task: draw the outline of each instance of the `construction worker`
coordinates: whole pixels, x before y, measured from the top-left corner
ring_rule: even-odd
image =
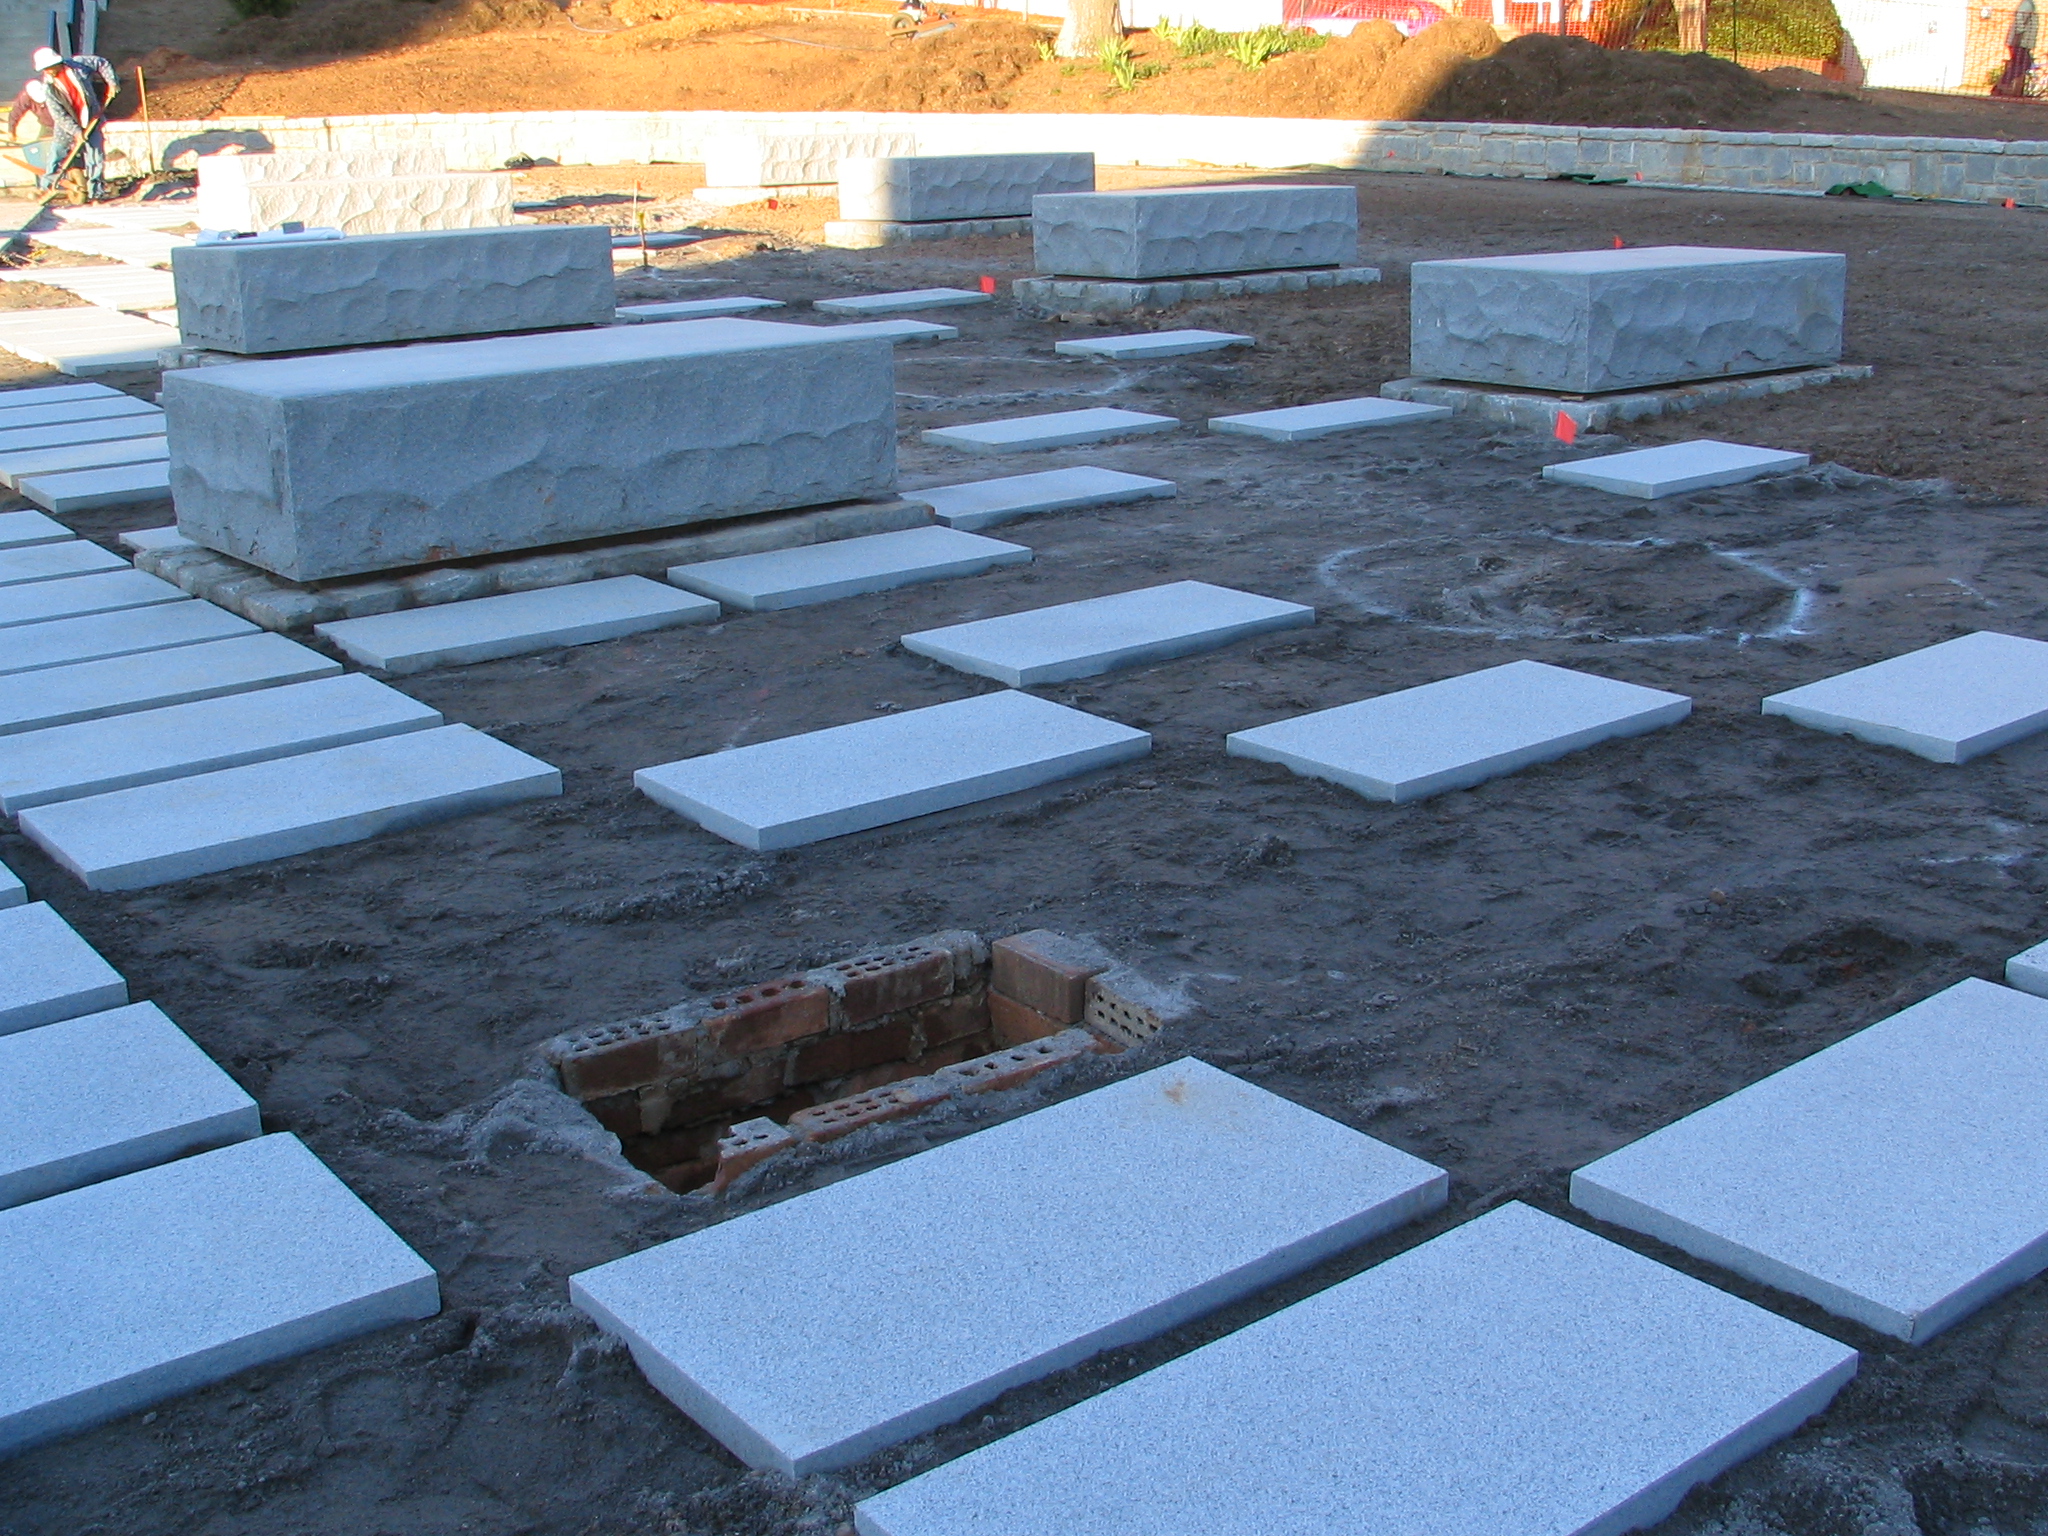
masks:
[[[87,201],[104,198],[104,121],[108,107],[119,89],[114,67],[105,59],[91,54],[67,58],[48,47],[36,49],[32,61],[38,75],[15,100],[8,121],[8,134],[14,137],[20,118],[31,113],[48,124],[52,135],[49,170],[38,179],[45,189],[56,186],[67,169],[75,163],[84,170]]]

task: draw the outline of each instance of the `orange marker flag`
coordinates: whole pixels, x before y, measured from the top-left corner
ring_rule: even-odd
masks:
[[[2011,210],[2016,208],[2016,201],[2009,197],[2004,200],[2003,205],[2005,209]]]
[[[1617,235],[1613,237],[1613,249],[1624,249],[1624,241]]]
[[[993,295],[997,292],[997,281],[993,275],[982,275],[979,280],[981,293]]]
[[[1559,411],[1556,416],[1554,434],[1557,440],[1568,447],[1574,444],[1579,431],[1577,422],[1565,412]]]

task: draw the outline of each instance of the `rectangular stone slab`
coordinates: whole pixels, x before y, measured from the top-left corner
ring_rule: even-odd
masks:
[[[1181,424],[1177,418],[1108,407],[1097,407],[926,430],[920,436],[929,443],[980,453],[999,453],[1074,446],[1174,430]]]
[[[117,541],[121,546],[138,554],[170,549],[198,548],[178,532],[174,524],[151,528],[126,530],[117,536]]]
[[[1846,257],[1831,253],[1673,246],[1416,262],[1411,269],[1411,372],[1418,377],[1586,394],[1829,364],[1841,360]]]
[[[27,809],[19,817],[21,831],[92,890],[132,890],[257,863],[561,793],[559,770],[465,725],[447,725]]]
[[[617,316],[637,322],[695,319],[738,315],[784,306],[783,302],[746,295],[725,298],[673,301],[624,305],[618,307]]]
[[[1027,563],[1033,558],[1029,548],[943,527],[923,527],[797,548],[674,567],[666,575],[671,583],[747,611],[780,610],[943,579],[977,574],[996,567]]]
[[[19,907],[27,904],[27,893],[25,885],[16,873],[0,863],[0,910]]]
[[[1017,154],[872,156],[843,158],[836,167],[840,219],[885,222],[927,222],[1029,216],[1035,195],[1093,191],[1095,184],[1095,161],[1093,153],[1034,152]]]
[[[176,329],[118,311],[85,306],[74,309],[17,311],[0,315],[0,348],[75,376],[155,367],[163,350],[179,343]],[[148,260],[164,260],[174,242],[167,237],[153,237],[146,243],[163,246],[161,253],[149,251]],[[133,238],[121,232],[109,232],[108,243]]]
[[[748,1464],[799,1476],[849,1464],[898,1441],[953,1421],[1006,1390],[1205,1313],[1442,1205],[1449,1180],[1442,1170],[1195,1060],[1185,1059],[572,1277],[572,1300],[628,1346],[653,1384]]]
[[[1979,631],[1765,698],[1762,713],[1787,717],[1801,725],[1901,748],[1936,762],[1956,765],[2048,728],[2048,642],[1989,631]]]
[[[46,903],[34,902],[0,910],[0,955],[6,955],[7,965],[0,968],[0,1036],[123,1005],[129,1000],[125,980]]]
[[[139,1003],[0,1036],[0,1208],[14,1206],[262,1134],[257,1104],[154,1004]]]
[[[397,675],[601,641],[650,630],[717,619],[719,606],[643,577],[629,575],[316,625],[315,633],[339,646],[353,661]]]
[[[840,336],[850,335],[879,337],[895,344],[936,342],[957,339],[960,333],[956,327],[905,319],[893,319],[850,323],[831,327],[832,334]]]
[[[123,392],[106,385],[86,382],[25,389],[11,389],[0,391],[0,407],[13,408],[81,399],[107,398]]]
[[[1697,1486],[1754,1454],[1823,1409],[1857,1369],[1856,1351],[1520,1203],[1510,1203],[1130,1381],[866,1500],[855,1509],[859,1536],[1321,1536],[1360,1530],[1469,1536],[1610,1536],[1656,1523]]]
[[[292,1135],[280,1134],[250,1140],[0,1212],[0,1239],[12,1325],[0,1335],[0,1454],[9,1454],[132,1412],[263,1363],[281,1360],[383,1327],[431,1316],[440,1308],[436,1273]]]
[[[354,236],[340,240],[293,242],[237,241],[182,247],[172,255],[182,343],[245,355],[610,323],[617,308],[609,229],[594,225],[534,225]]]
[[[1032,199],[1034,255],[1037,272],[1050,276],[1121,279],[1155,279],[1211,273],[1263,272],[1276,269],[1345,266],[1356,262],[1358,249],[1357,192],[1349,186],[1276,186],[1252,184],[1049,195]]]
[[[1314,623],[1314,608],[1197,581],[1181,581],[904,635],[904,648],[961,670],[1020,687],[1093,676],[1131,666],[1210,650],[1255,635]]]
[[[1145,756],[1152,745],[1149,734],[1021,693],[999,692],[658,765],[635,772],[634,784],[643,794],[730,841],[755,850],[789,848],[1001,796]]]
[[[76,537],[71,529],[40,512],[28,511],[0,512],[0,551],[70,541]]]
[[[13,816],[28,808],[440,726],[441,713],[363,675],[347,674],[0,737],[0,811]]]
[[[165,459],[153,459],[129,465],[75,470],[18,477],[16,488],[24,497],[49,510],[60,514],[167,499],[170,495],[170,472]]]
[[[1255,338],[1248,335],[1193,329],[1187,329],[1111,337],[1067,340],[1056,343],[1055,352],[1061,355],[1103,358],[1112,361],[1160,359],[1256,345]]]
[[[171,475],[181,531],[196,541],[298,582],[888,494],[895,479],[893,352],[885,341],[761,321],[715,319],[464,341],[173,371],[165,379],[166,410],[180,446]]]
[[[122,393],[34,405],[7,407],[5,397],[0,395],[0,431],[140,415],[158,415],[158,407],[144,400]]]
[[[189,601],[185,593],[171,583],[131,568],[80,576],[61,581],[23,583],[0,589],[0,629],[122,610]],[[0,649],[0,668],[5,666],[6,652]]]
[[[1208,423],[1210,432],[1253,436],[1281,442],[1303,441],[1354,430],[1410,425],[1450,419],[1454,413],[1447,407],[1417,404],[1372,397],[1352,399],[1211,418]]]
[[[1686,492],[1741,483],[1806,467],[1811,459],[1805,454],[1707,440],[1697,440],[1544,466],[1544,479],[1629,496],[1654,499]]]
[[[86,443],[145,438],[161,438],[166,434],[165,418],[160,409],[89,421],[57,424],[0,432],[0,457],[9,457],[27,451],[38,451]]]
[[[1692,701],[1682,696],[1525,659],[1234,733],[1225,741],[1228,755],[1282,764],[1306,776],[1334,782],[1366,797],[1400,803],[1474,785],[1606,740],[1651,732],[1687,718]]]
[[[1570,1197],[1579,1208],[1902,1340],[1922,1342],[2048,1266],[2048,1000],[1970,978],[1576,1171]]]
[[[940,287],[925,289],[816,300],[812,306],[823,313],[858,317],[919,311],[939,308],[994,303],[994,295],[977,291]]]
[[[0,483],[13,489],[24,476],[57,473],[74,470],[162,462],[168,459],[167,438],[159,435],[20,451],[0,455]]]
[[[2008,986],[2036,996],[2048,997],[2048,942],[2044,942],[2010,958],[2004,968],[2004,978]]]
[[[979,529],[1039,513],[1176,496],[1176,482],[1090,466],[1066,468],[903,492],[903,499],[930,506],[937,521],[955,529]]]
[[[257,633],[259,627],[212,604],[187,598],[181,601],[80,617],[48,620],[14,629],[0,644],[0,676],[33,671],[142,652],[161,650]]]
[[[55,542],[0,550],[0,588],[22,583],[49,581],[99,572],[130,568],[127,560],[91,542],[74,538],[65,542]]]
[[[263,633],[210,643],[0,677],[0,736],[324,677],[343,671],[340,663],[278,635]]]

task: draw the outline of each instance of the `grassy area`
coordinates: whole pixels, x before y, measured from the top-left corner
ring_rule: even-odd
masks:
[[[1708,52],[1722,56],[1774,54],[1823,59],[1836,58],[1842,43],[1842,26],[1830,0],[1709,0],[1707,19]],[[1677,51],[1679,44],[1676,11],[1668,0],[1657,0],[1633,45],[1644,50]]]

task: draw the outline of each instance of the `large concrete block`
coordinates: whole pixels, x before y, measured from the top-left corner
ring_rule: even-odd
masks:
[[[18,627],[0,643],[0,676],[66,666],[94,660],[198,644],[257,633],[259,627],[212,604],[187,598],[180,601],[72,618],[52,619]]]
[[[1144,756],[1152,744],[1149,734],[1020,692],[1000,692],[671,762],[635,772],[634,783],[648,797],[735,843],[758,850],[788,848],[986,800]]]
[[[311,228],[335,228],[350,236],[512,225],[514,182],[507,174],[479,173],[266,181],[218,186],[195,213],[204,228],[228,231],[267,231],[295,221]]]
[[[440,1308],[436,1273],[293,1136],[272,1134],[0,1212],[0,1288],[9,1298],[9,1325],[0,1332],[0,1456],[103,1422],[264,1363],[284,1359],[386,1326],[431,1316]]]
[[[1228,755],[1283,764],[1301,774],[1334,782],[1368,797],[1400,803],[1466,787],[1615,738],[1646,733],[1679,722],[1691,712],[1689,698],[1526,659],[1235,733],[1226,738]]]
[[[706,187],[759,188],[800,185],[822,185],[838,181],[840,162],[850,159],[916,156],[916,135],[911,132],[865,131],[796,133],[742,132],[710,135],[705,141],[703,150]]]
[[[887,341],[761,321],[714,319],[458,342],[174,371],[163,380],[180,532],[198,542],[299,582],[881,495],[894,485],[893,351]]]
[[[0,1036],[123,1005],[128,999],[125,980],[46,903],[35,902],[0,910],[0,953],[8,962],[0,970]]]
[[[257,1104],[153,1004],[140,1003],[0,1036],[0,1208],[10,1207],[262,1134]]]
[[[1971,978],[1576,1171],[1571,1201],[1594,1216],[1647,1234],[1701,1259],[1797,1295],[1885,1334],[1920,1343],[2048,1266],[2048,1000]]]
[[[1314,623],[1312,607],[1195,581],[1181,581],[904,635],[904,649],[1017,688],[1070,680],[1213,649],[1258,634]]]
[[[747,1462],[797,1476],[848,1464],[1105,1349],[1153,1336],[1442,1205],[1448,1181],[1442,1170],[1204,1064],[1185,1059],[571,1278],[572,1300],[627,1343],[652,1383]]]
[[[1834,363],[1842,353],[1846,258],[1838,254],[1675,246],[1417,262],[1411,269],[1411,372],[1420,377],[1588,394]]]
[[[1980,631],[1764,698],[1761,712],[1786,717],[1801,725],[1901,748],[1939,763],[1958,764],[2048,728],[2048,642],[1989,631]]]
[[[0,677],[0,736],[324,677],[342,672],[340,663],[278,635],[268,633]]]
[[[666,574],[670,583],[747,611],[772,611],[890,590],[903,586],[977,574],[1002,566],[1030,563],[1033,553],[1029,548],[946,527],[921,527],[797,548],[674,567]]]
[[[183,344],[242,354],[259,354],[444,337],[604,324],[613,318],[616,302],[609,231],[601,226],[541,225],[451,230],[299,242],[235,241],[182,247],[172,255]]]
[[[1347,265],[1356,261],[1358,245],[1357,191],[1349,186],[1230,185],[1050,195],[1033,199],[1034,265],[1041,274],[1084,278],[1141,279]]]
[[[22,832],[92,890],[133,890],[356,841],[483,810],[561,794],[560,770],[466,726],[449,724],[27,809],[18,818]]]
[[[1094,191],[1095,163],[1092,152],[842,158],[837,167],[839,215],[841,219],[886,222],[922,222],[1029,216],[1035,195]]]
[[[1510,1203],[1154,1370],[866,1500],[855,1509],[859,1536],[1321,1536],[1361,1530],[1452,1536],[1615,1536],[1662,1520],[1689,1491],[1782,1437],[1823,1408],[1856,1371],[1856,1351],[1524,1205]]]
[[[1039,513],[1176,496],[1178,486],[1171,481],[1089,466],[1079,466],[979,481],[929,487],[903,493],[905,500],[931,506],[935,520],[952,528],[969,530],[995,525]]]
[[[0,737],[0,812],[13,816],[28,808],[440,726],[440,712],[370,678],[350,673]]]

